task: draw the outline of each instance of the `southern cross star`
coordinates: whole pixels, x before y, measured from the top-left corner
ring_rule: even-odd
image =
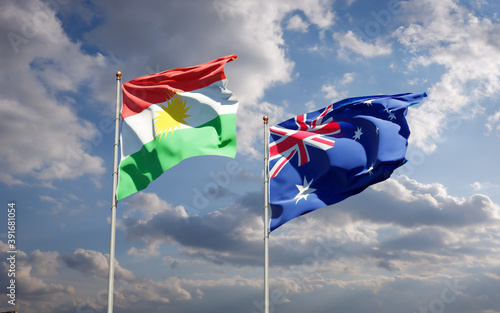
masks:
[[[315,191],[316,191],[316,189],[310,187],[314,179],[310,179],[312,180],[309,182],[307,182],[307,178],[305,176],[304,179],[303,185],[296,185],[297,189],[298,187],[299,193],[295,196],[294,200],[295,198],[297,204],[300,199],[304,199],[307,200],[307,196]]]
[[[374,174],[373,171],[374,167],[374,163],[372,163],[372,164],[368,170],[367,171],[370,176],[372,176]]]
[[[355,130],[355,135],[353,137],[354,140],[359,140],[361,136],[363,133],[361,127],[358,127],[356,131]]]
[[[372,105],[372,101],[376,99],[371,99],[366,101],[363,103],[368,105],[367,106],[371,107]]]

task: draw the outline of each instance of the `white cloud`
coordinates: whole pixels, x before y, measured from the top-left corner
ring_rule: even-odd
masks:
[[[343,77],[340,83],[343,85],[349,84],[353,82],[355,77],[355,73],[344,73]]]
[[[104,311],[106,306],[108,260],[106,255],[96,251],[81,249],[77,249],[73,252],[59,257],[57,252],[52,251],[46,252],[35,250],[29,257],[23,251],[19,250],[16,256],[16,290],[17,294],[16,305],[17,310],[29,313],[50,313]],[[120,310],[140,311],[147,307],[149,312],[162,312],[167,306],[178,311],[202,311],[206,306],[206,301],[220,303],[225,295],[235,296],[248,295],[243,301],[246,306],[252,305],[253,295],[261,289],[260,280],[246,278],[236,275],[231,277],[194,279],[171,277],[164,279],[154,279],[138,276],[116,263],[116,273],[114,287],[114,302],[115,310]],[[183,263],[183,259],[176,259],[165,257],[163,262],[170,262],[170,269],[175,269],[171,262]],[[8,245],[0,241],[0,254],[9,251]],[[6,273],[8,268],[6,261],[2,260],[0,264],[0,269]],[[4,286],[8,286],[5,274],[0,280]],[[76,270],[70,276],[64,266]],[[225,307],[232,306],[225,303]],[[8,309],[6,305],[1,308]]]
[[[459,5],[456,1],[448,0],[446,1],[419,1],[403,2],[402,6],[409,16],[412,24],[406,27],[400,27],[394,34],[398,41],[414,55],[410,64],[410,69],[435,64],[443,66],[445,73],[441,76],[441,80],[430,88],[428,99],[414,110],[410,111],[408,118],[411,125],[413,143],[425,151],[434,151],[438,145],[432,140],[442,135],[443,130],[450,127],[447,117],[454,114],[456,119],[469,118],[482,110],[478,105],[479,100],[495,95],[500,89],[500,46],[498,42],[498,34],[500,30],[500,24],[485,17],[479,17],[468,9]]]
[[[289,222],[281,228],[272,233],[273,251],[275,266],[285,269],[302,264],[307,255],[317,247],[324,249],[323,258],[316,260],[318,268],[338,261],[345,265],[357,261],[360,267],[369,266],[370,262],[390,271],[401,269],[416,270],[431,258],[435,258],[435,269],[454,259],[459,258],[462,252],[453,250],[455,245],[465,248],[478,248],[484,245],[485,253],[492,254],[488,247],[488,233],[495,228],[500,216],[500,207],[492,202],[487,196],[477,194],[467,198],[453,197],[442,184],[423,184],[401,176],[375,185],[356,196],[327,208],[320,209]],[[240,266],[256,266],[259,261],[255,256],[261,248],[258,240],[262,227],[261,216],[255,215],[252,205],[255,195],[249,195],[237,201],[238,205],[201,216],[186,216],[174,212],[182,207],[172,208],[166,201],[157,202],[156,195],[141,193],[126,204],[133,208],[141,206],[150,208],[157,213],[152,215],[144,212],[142,216],[125,218],[121,223],[128,237],[132,242],[147,246],[177,243],[181,245],[181,250],[191,258],[219,264],[230,264]],[[404,244],[410,252],[389,258],[390,252],[401,248]],[[371,261],[363,260],[355,261],[361,254]],[[489,231],[477,232],[481,229],[490,229]],[[478,254],[477,258],[481,258],[483,254]],[[239,248],[245,246],[244,251]]]
[[[137,217],[127,213],[119,223],[131,241],[147,248],[144,255],[154,255],[160,244],[170,244],[176,242],[182,245],[182,251],[194,258],[204,259],[216,263],[232,262],[236,263],[251,264],[258,262],[258,258],[248,257],[247,252],[236,252],[243,243],[248,251],[258,251],[258,245],[256,229],[262,228],[260,218],[245,208],[238,206],[224,209],[201,216],[196,215],[188,216],[184,208],[180,206],[174,207],[154,194],[141,192],[131,197],[126,203],[131,208],[131,212],[143,212]],[[142,249],[130,249],[129,254],[134,254]],[[234,252],[230,255],[226,254],[227,249]],[[139,208],[149,208],[145,212]]]
[[[126,253],[127,255],[131,255],[139,257],[144,257],[155,256],[159,256],[158,245],[151,245],[144,249],[138,249],[135,247],[131,247]]]
[[[495,133],[499,135],[500,135],[500,111],[499,109],[496,113],[488,117],[486,126],[487,134]]]
[[[54,282],[53,276],[57,274],[57,269],[61,266],[58,257],[58,252],[42,252],[38,250],[33,251],[29,257],[24,251],[18,250],[15,256],[15,281],[17,298],[16,299],[16,306],[17,310],[29,313],[42,312],[51,312],[60,300],[71,295],[75,294],[75,288],[71,284]],[[4,255],[8,255],[7,252],[11,250],[8,245],[0,240],[0,252]],[[0,268],[3,273],[8,273],[9,266],[5,258],[0,264]],[[4,275],[0,280],[3,285],[8,286],[7,282],[8,276]],[[42,279],[40,276],[51,276]],[[3,308],[8,308],[4,305]]]
[[[306,33],[309,25],[298,15],[294,15],[288,20],[287,24],[286,29],[291,30],[298,31],[304,33]]]
[[[346,91],[338,91],[336,84],[324,84],[321,89],[321,90],[325,95],[324,94],[325,99],[326,99],[332,102],[332,103],[340,100],[346,97],[347,93]],[[343,77],[339,80],[337,85],[343,86],[352,83],[354,80],[355,74],[353,73],[344,73]]]
[[[32,252],[28,260],[33,266],[31,270],[31,274],[38,276],[48,276],[56,274],[57,270],[60,266],[58,259],[59,253],[57,252],[42,252],[37,249]]]
[[[446,228],[452,228],[468,226],[473,226],[477,224],[488,224],[493,223],[499,217],[500,207],[492,202],[490,198],[484,195],[477,194],[470,197],[468,199],[451,196],[443,185],[435,183],[433,184],[423,184],[404,176],[400,176],[396,179],[389,179],[382,183],[373,186],[373,190],[381,191],[380,197],[385,198],[390,195],[391,199],[397,199],[402,202],[398,204],[394,203],[393,207],[386,202],[387,205],[383,211],[379,211],[366,208],[361,210],[371,216],[381,220],[391,221],[409,227],[413,227],[419,225],[435,225]]]
[[[424,79],[417,77],[416,78],[408,80],[408,84],[410,85],[414,85],[423,84],[427,83],[427,79]]]
[[[316,108],[317,110],[316,103],[312,100],[309,101],[304,104],[304,105],[307,110],[308,111],[310,112],[315,110]]]
[[[89,250],[78,248],[73,253],[62,256],[62,260],[68,267],[87,275],[91,275],[98,278],[106,279],[108,276],[109,255],[104,255],[97,251]],[[115,275],[116,279],[122,279],[126,280],[134,278],[134,274],[130,271],[121,267],[115,259]]]
[[[490,183],[491,182],[475,182],[471,184],[470,184],[472,188],[476,191],[484,190],[485,189],[496,188],[500,187],[498,185]]]
[[[339,52],[339,56],[347,58],[352,54],[360,55],[366,58],[371,58],[379,56],[391,54],[392,53],[392,49],[388,44],[383,42],[378,39],[373,43],[369,43],[365,42],[361,39],[356,36],[353,31],[349,31],[345,34],[339,33],[334,33],[333,38],[339,42],[340,47]]]
[[[290,276],[286,283],[292,288],[286,298],[293,298],[293,292],[305,292],[304,288],[311,288],[316,294],[323,288],[330,288],[329,278],[346,287],[351,283],[374,284],[381,290],[391,289],[386,279],[396,276],[399,283],[412,277],[412,273],[418,273],[420,282],[410,279],[409,289],[419,288],[420,284],[433,284],[437,273],[441,273],[440,282],[447,277],[465,277],[471,274],[469,264],[473,263],[483,271],[495,271],[500,262],[496,259],[496,248],[500,243],[499,238],[491,238],[491,232],[497,233],[500,208],[484,195],[474,195],[466,199],[450,195],[442,184],[423,184],[402,176],[375,185],[362,193],[336,204],[305,215],[289,222],[280,229],[272,233],[272,240],[280,242],[274,248],[274,255],[280,255],[283,268],[282,277]],[[322,281],[307,287],[310,279],[314,280],[322,276]],[[474,275],[480,285],[485,283],[481,274]],[[424,291],[418,290],[418,295],[425,295]],[[285,264],[284,259],[294,260]]]
[[[115,306],[136,311],[153,306],[157,308],[158,306],[163,307],[168,304],[171,308],[184,305],[192,309],[198,305],[204,305],[194,301],[186,302],[194,299],[203,300],[208,292],[213,298],[212,292],[227,294],[224,289],[253,290],[259,288],[259,284],[252,279],[243,278],[240,276],[226,277],[218,279],[207,279],[197,280],[174,277],[163,279],[154,279],[137,276],[132,272],[121,267],[116,263],[115,268],[119,271],[115,273]],[[91,275],[106,282],[108,257],[96,251],[77,249],[73,253],[63,256],[62,259],[67,266],[85,275]],[[91,308],[101,310],[107,304],[100,302],[98,297],[97,305],[90,297],[85,301],[78,301],[68,306],[79,307],[79,310]],[[182,262],[184,261],[165,257],[164,262]]]
[[[325,93],[324,98],[330,100],[328,101],[334,102],[345,96],[345,92],[339,92],[336,87],[336,86],[329,84],[324,84],[321,89],[322,92]]]
[[[66,35],[53,9],[36,0],[29,2],[0,2],[0,28],[6,31],[8,40],[3,40],[1,44],[2,56],[0,63],[2,74],[0,81],[0,121],[2,133],[0,144],[3,148],[0,153],[0,165],[4,174],[0,180],[7,185],[25,184],[23,178],[30,177],[42,180],[66,179],[79,177],[85,174],[99,175],[104,172],[103,159],[92,155],[86,148],[99,131],[93,125],[77,116],[71,99],[58,97],[61,92],[75,92],[83,84],[88,84],[105,64],[105,58],[99,54],[91,56],[81,51],[80,44],[72,42]]]

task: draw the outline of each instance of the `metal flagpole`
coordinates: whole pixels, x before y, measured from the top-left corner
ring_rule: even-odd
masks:
[[[269,200],[269,133],[268,116],[263,116],[264,126],[264,190],[264,202],[265,200],[264,209],[264,313],[269,313],[269,247],[268,243],[269,239],[269,218],[268,214]]]
[[[121,84],[122,73],[119,70],[116,74],[117,81],[116,98],[115,128],[114,156],[114,160],[112,180],[113,180],[112,187],[112,196],[111,219],[110,251],[109,258],[108,290],[108,304],[107,313],[113,313],[114,274],[115,246],[116,210],[117,204],[116,195],[118,168],[118,156],[119,134],[119,116],[120,106]]]

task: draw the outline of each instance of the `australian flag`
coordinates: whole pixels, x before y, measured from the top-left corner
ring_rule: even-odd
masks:
[[[421,102],[427,94],[405,93],[406,94],[369,96],[344,99],[319,110],[292,118],[270,128],[269,163],[271,218],[270,227],[271,231],[292,219],[317,209],[340,202],[346,198],[359,193],[371,185],[388,179],[393,171],[406,162],[405,156],[410,131],[405,118],[408,106]]]

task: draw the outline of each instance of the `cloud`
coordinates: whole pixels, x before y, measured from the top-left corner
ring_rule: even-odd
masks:
[[[487,132],[488,134],[495,133],[499,135],[500,135],[500,110],[498,110],[492,115],[488,117],[486,126]]]
[[[470,184],[472,188],[476,191],[484,190],[485,189],[498,188],[499,186],[495,184],[493,184],[489,182],[475,182],[471,184]]]
[[[86,174],[101,175],[104,171],[104,163],[101,158],[91,155],[87,148],[92,139],[97,136],[98,130],[89,122],[78,117],[73,106],[75,100],[70,96],[60,96],[74,93],[84,84],[88,84],[92,78],[105,65],[105,59],[101,54],[89,55],[81,51],[81,45],[70,40],[65,33],[53,7],[49,7],[41,1],[36,0],[28,2],[4,1],[0,3],[0,28],[4,37],[0,44],[2,75],[0,79],[0,130],[4,135],[0,137],[0,143],[3,148],[0,153],[0,166],[4,173],[0,181],[8,185],[26,185],[24,178],[33,178],[44,181],[76,178]]]
[[[461,264],[479,261],[471,258],[450,260],[444,268],[442,263],[440,272],[427,267],[438,261],[444,262],[445,258],[421,260],[419,275],[414,275],[405,269],[405,264],[419,261],[419,255],[409,255],[404,260],[400,261],[409,243],[413,251],[429,251],[424,247],[412,246],[411,237],[422,237],[435,249],[447,244],[441,240],[431,240],[440,233],[422,231],[401,240],[389,241],[378,248],[387,249],[386,260],[380,254],[359,254],[347,259],[324,259],[323,265],[312,263],[315,253],[303,251],[303,263],[285,270],[274,267],[271,282],[272,306],[287,311],[307,308],[320,300],[324,307],[318,312],[329,312],[333,309],[356,313],[371,307],[374,312],[413,310],[432,307],[444,293],[447,297],[446,308],[455,312],[474,312],[498,304],[494,293],[500,286],[498,269],[483,269],[478,274],[470,267],[464,269],[467,273],[457,271]],[[247,312],[257,311],[262,300],[262,279],[251,279],[237,275],[215,279],[190,279],[173,277],[155,280],[137,276],[133,274],[115,279],[115,308],[130,312],[146,308],[149,312],[161,312],[168,308],[178,312],[191,311],[200,311],[208,307],[208,312],[221,311],[217,303],[227,308],[243,308]],[[29,283],[34,284],[32,289],[24,291],[23,298],[27,299],[18,308],[24,312],[57,313],[72,311],[104,311],[106,304],[105,278],[99,278],[100,282],[91,282],[92,292],[84,299],[86,291],[70,287],[63,287],[57,284],[45,285],[30,278]],[[67,256],[80,259],[78,264],[87,263],[99,268],[106,256],[94,251],[78,249]],[[357,271],[357,267],[364,262],[388,270],[387,274],[369,271],[369,266],[364,265],[364,271]],[[328,251],[342,250],[342,247],[327,246],[323,241],[324,249],[315,255],[325,256]],[[31,262],[44,258],[53,259],[53,253],[38,252]],[[94,271],[88,271],[89,266],[78,266],[78,273],[94,275]],[[21,265],[26,266],[26,255],[19,251]],[[345,299],[359,299],[363,297],[362,301],[346,304]],[[65,302],[61,302],[65,294],[64,290],[77,297],[66,297]],[[289,244],[302,245],[302,241],[295,239]],[[40,286],[47,288],[52,294],[41,292]],[[60,281],[67,284],[67,278],[59,277]],[[357,275],[344,278],[347,272]],[[273,256],[277,256],[279,252],[273,249]],[[482,266],[486,262],[480,261],[476,266]],[[469,302],[470,299],[482,300]],[[276,241],[284,238],[272,238]],[[420,297],[415,299],[415,293]]]
[[[53,276],[57,274],[57,270],[60,266],[58,259],[58,252],[43,252],[37,249],[29,255],[19,249],[15,255],[15,277],[9,277],[6,275],[0,275],[0,283],[4,286],[9,286],[11,279],[15,279],[16,293],[18,296],[16,299],[16,308],[21,311],[29,313],[40,312],[50,312],[56,305],[59,300],[70,295],[75,294],[75,288],[71,285],[61,282],[62,283],[53,282],[53,278],[47,278],[43,279],[38,276]],[[11,250],[6,243],[0,241],[0,253],[5,256],[9,255],[7,252]],[[9,267],[8,261],[5,259],[1,261],[0,266],[2,273],[8,273]]]
[[[333,102],[340,100],[340,98],[344,97],[347,94],[344,92],[339,92],[336,88],[336,86],[329,84],[324,84],[321,89],[321,91],[325,93],[325,95],[324,97],[330,101]]]
[[[324,84],[321,89],[322,92],[325,93],[325,99],[327,99],[333,103],[334,102],[341,100],[341,99],[346,97],[347,93],[346,91],[341,91],[341,92],[337,90],[337,85],[343,86],[352,83],[354,80],[355,74],[353,73],[344,73],[343,77],[335,84]]]
[[[136,217],[127,212],[120,223],[130,241],[145,245],[151,250],[155,250],[159,244],[178,242],[182,247],[182,251],[191,257],[204,259],[217,264],[223,264],[227,262],[244,265],[257,264],[261,261],[257,256],[260,250],[260,243],[258,234],[263,227],[261,218],[250,212],[247,208],[238,206],[224,209],[202,216],[196,215],[188,216],[183,206],[174,207],[154,194],[140,192],[125,203],[133,211],[142,211],[142,216]],[[232,251],[229,256],[226,251]]]
[[[388,44],[383,42],[377,38],[374,43],[368,43],[359,38],[355,35],[353,31],[349,31],[346,33],[334,33],[333,38],[339,42],[340,47],[339,52],[339,56],[343,57],[347,57],[354,53],[366,58],[371,58],[379,56],[391,54],[392,53],[392,49]]]
[[[356,73],[344,73],[343,77],[340,83],[342,84],[340,85],[345,85],[349,84],[353,82],[356,75],[354,74]]]
[[[458,120],[471,117],[482,111],[480,101],[497,93],[500,89],[500,46],[497,39],[500,28],[500,24],[486,17],[481,17],[455,1],[418,1],[402,2],[402,6],[409,17],[410,25],[401,27],[393,33],[396,39],[412,54],[410,68],[416,69],[420,66],[427,67],[433,65],[443,66],[444,72],[439,81],[428,90],[429,98],[421,105],[409,113],[408,118],[413,135],[411,141],[417,146],[425,151],[434,151],[437,146],[433,139],[439,137],[445,129],[453,127],[456,121],[448,121],[449,117],[455,115]]]
[[[477,194],[465,199],[449,195],[444,186],[437,184],[425,184],[419,183],[404,176],[374,185],[360,194],[347,199],[340,203],[310,213],[289,222],[272,234],[272,242],[276,242],[273,255],[276,261],[275,266],[286,268],[298,268],[300,273],[307,274],[307,268],[314,264],[316,272],[339,277],[345,275],[364,276],[360,271],[370,272],[375,266],[388,271],[412,273],[417,272],[438,272],[449,264],[454,264],[454,271],[461,272],[463,267],[467,267],[467,260],[477,262],[477,266],[496,267],[491,264],[495,254],[495,248],[500,242],[496,239],[491,239],[490,232],[497,233],[500,208],[486,196]],[[332,268],[338,269],[331,274]]]
[[[298,32],[306,33],[308,29],[308,24],[298,15],[294,15],[288,20],[286,28],[288,30],[300,31]]]
[[[76,311],[83,312],[90,310],[100,311],[105,307],[107,290],[102,282],[108,281],[108,257],[99,252],[80,248],[69,254],[59,257],[57,252],[43,252],[36,250],[28,256],[20,249],[16,255],[16,294],[18,295],[16,307],[24,312],[32,313],[39,312],[43,313]],[[115,306],[120,308],[131,307],[137,309],[141,307],[169,303],[173,301],[185,301],[191,299],[191,293],[196,294],[197,289],[228,285],[234,279],[228,278],[221,281],[193,281],[174,277],[159,281],[137,276],[129,270],[122,268],[116,261],[115,272]],[[82,297],[89,292],[81,281],[74,281],[74,286],[68,283],[68,279],[57,270],[64,265],[84,275],[98,278],[100,282],[90,281],[86,284],[91,288],[90,296],[84,300],[78,297]],[[8,245],[0,241],[0,252],[4,255],[8,250]],[[50,280],[62,283],[47,283],[38,276],[51,276]],[[7,272],[8,266],[5,260],[0,265],[3,271]],[[8,287],[6,275],[2,275],[0,282]],[[236,277],[233,282],[243,281],[240,277]],[[252,286],[251,281],[243,283]],[[76,298],[72,296],[78,294]]]
[[[309,257],[319,267],[334,262],[351,263],[362,254],[382,268],[393,271],[406,268],[415,268],[433,258],[436,267],[465,254],[482,256],[489,253],[487,232],[476,233],[478,229],[494,229],[500,215],[500,208],[486,196],[477,194],[465,199],[449,195],[442,184],[422,184],[401,175],[397,180],[390,179],[364,191],[362,196],[355,196],[329,208],[324,208],[294,220],[272,233],[271,248],[273,252],[273,266],[285,269],[307,263]],[[130,241],[157,251],[160,245],[178,243],[183,254],[194,259],[208,261],[215,264],[254,267],[260,264],[262,217],[254,214],[258,208],[252,208],[252,201],[234,200],[239,204],[201,216],[187,216],[183,207],[174,207],[153,194],[139,193],[126,203],[138,215],[126,214],[120,224]],[[248,199],[254,199],[257,195],[247,195]],[[448,255],[444,260],[440,255]]]
[[[28,260],[33,266],[31,270],[31,274],[38,276],[48,276],[56,274],[57,270],[60,266],[58,259],[58,252],[42,252],[37,249],[32,252]]]
[[[196,215],[188,216],[182,206],[175,207],[160,199],[154,194],[141,192],[127,200],[125,204],[131,208],[119,222],[129,241],[140,246],[146,246],[145,250],[134,248],[128,251],[132,254],[142,250],[144,256],[156,255],[160,245],[179,244],[183,255],[192,259],[207,262],[218,265],[229,265],[238,267],[251,267],[262,266],[262,240],[263,226],[262,217],[255,212],[261,212],[261,207],[255,204],[255,199],[264,197],[261,193],[255,194],[247,194],[234,201],[235,205],[202,216]],[[281,267],[287,267],[294,264],[300,264],[304,257],[304,253],[311,247],[324,247],[328,249],[338,245],[336,241],[329,242],[314,236],[304,236],[285,236],[274,241],[271,246],[275,254],[273,265]],[[298,245],[297,238],[301,238]]]
[[[199,305],[203,306],[205,295],[213,297],[213,293],[218,294],[223,290],[234,288],[238,290],[252,290],[258,286],[254,280],[237,276],[215,280],[209,279],[196,280],[174,277],[170,277],[166,279],[154,279],[137,276],[130,271],[121,267],[116,262],[115,283],[115,306],[128,310],[139,311],[146,308],[152,312],[158,312],[166,307],[185,307],[192,308]],[[77,249],[72,254],[62,256],[63,262],[69,267],[85,275],[91,275],[102,280],[107,280],[107,256],[96,251]],[[100,290],[96,299],[88,297],[86,301],[76,300],[60,306],[60,311],[64,307],[75,307],[80,311],[89,309],[100,310],[107,304],[102,301],[100,294],[105,294],[105,290]],[[171,258],[165,257],[164,261],[171,262]],[[185,262],[182,260],[174,260],[174,262]],[[228,294],[227,290],[222,294]]]
[[[404,176],[400,176],[396,179],[389,179],[372,187],[376,194],[369,194],[374,197],[372,204],[350,208],[358,217],[376,222],[382,222],[396,223],[404,227],[437,226],[452,229],[477,225],[494,223],[499,217],[500,207],[493,203],[491,199],[484,195],[476,194],[466,199],[454,197],[448,194],[445,187],[440,184],[423,184]]]
[[[73,253],[62,256],[61,258],[65,265],[70,268],[78,271],[86,275],[92,275],[92,276],[104,279],[108,277],[109,255],[104,255],[96,251],[78,248]],[[115,260],[115,275],[116,279],[132,279],[134,276],[132,272],[121,267],[118,261]]]

